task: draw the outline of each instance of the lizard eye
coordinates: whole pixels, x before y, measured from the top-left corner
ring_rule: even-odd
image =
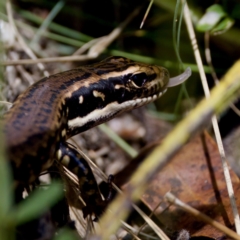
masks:
[[[143,72],[142,73],[138,73],[131,76],[130,79],[131,80],[132,80],[134,84],[138,87],[142,87],[145,83],[147,80],[147,74]]]

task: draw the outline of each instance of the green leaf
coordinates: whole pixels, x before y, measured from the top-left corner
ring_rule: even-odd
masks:
[[[215,27],[220,21],[221,19],[227,15],[222,6],[218,4],[215,4],[211,6],[206,10],[206,12],[203,16],[199,21],[196,27],[197,30],[203,32],[209,31]]]
[[[13,198],[13,186],[11,177],[11,173],[8,162],[7,163],[7,158],[5,154],[5,144],[4,137],[2,133],[2,128],[0,125],[0,137],[1,141],[0,148],[0,191],[1,195],[0,202],[0,222],[4,221],[4,219],[7,213],[10,209],[12,204]]]
[[[215,27],[211,30],[211,33],[218,34],[220,34],[227,31],[228,30],[232,27],[235,21],[234,20],[234,19],[227,17],[225,18]]]
[[[5,140],[3,135],[2,126],[0,123],[0,142],[1,140],[0,149],[0,191],[1,195],[0,202],[0,239],[14,240],[14,232],[10,225],[5,224],[6,220],[6,217],[12,206],[13,200],[13,182],[11,177],[11,173],[9,165],[5,152]]]
[[[9,219],[8,220],[15,225],[23,224],[24,223],[32,219],[34,219],[38,217],[47,210],[62,197],[63,193],[63,185],[57,182],[53,182],[48,189],[44,190],[42,189],[38,189],[31,193],[30,196],[23,201],[14,208],[9,215]]]
[[[222,6],[218,4],[215,4],[211,5],[209,8],[208,7],[206,11],[209,12],[215,12],[219,14],[219,15],[224,14],[226,14]]]

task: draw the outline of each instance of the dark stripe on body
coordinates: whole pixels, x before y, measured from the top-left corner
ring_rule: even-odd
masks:
[[[102,109],[112,102],[120,103],[138,98],[145,97],[154,92],[155,87],[149,90],[148,87],[140,89],[135,89],[128,81],[132,73],[123,76],[121,72],[131,67],[136,67],[136,69],[145,69],[149,72],[153,71],[149,76],[149,80],[154,78],[156,75],[150,66],[132,61],[121,57],[114,57],[93,65],[74,69],[53,75],[47,78],[42,79],[33,85],[17,98],[13,106],[5,116],[5,128],[6,142],[11,161],[15,167],[16,174],[16,179],[24,178],[26,180],[31,174],[25,173],[33,169],[33,175],[37,176],[42,171],[41,166],[47,162],[52,157],[52,153],[59,141],[64,141],[66,138],[61,136],[62,129],[67,129],[67,121],[73,119],[86,116],[96,109]],[[69,129],[67,137],[83,131],[104,121],[108,120],[109,116],[99,116],[98,120],[94,119],[90,119],[88,123],[84,123],[83,126],[77,126],[71,133]],[[119,73],[119,77],[111,77],[111,72]],[[81,105],[79,98],[81,95],[83,101]],[[93,91],[97,91],[97,95],[94,96]],[[28,177],[23,177],[24,173]],[[17,170],[19,165],[22,167]],[[114,87],[119,84],[118,88]],[[19,171],[23,171],[22,175]]]

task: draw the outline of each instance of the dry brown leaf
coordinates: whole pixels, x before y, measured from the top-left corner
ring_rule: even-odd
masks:
[[[174,157],[170,163],[161,170],[158,175],[154,178],[142,199],[151,210],[155,209],[159,202],[163,201],[164,194],[170,191],[184,202],[199,210],[224,225],[231,228],[233,227],[233,218],[222,169],[221,161],[215,141],[205,132],[200,136],[196,137],[183,147],[181,151]],[[158,209],[157,215],[160,221],[169,229],[176,231],[183,229],[188,230],[192,236],[206,236],[216,238],[223,236],[223,233],[218,231],[212,227],[196,219],[190,215],[173,206],[167,207],[167,203],[163,202]],[[231,175],[235,194],[238,194],[240,187],[238,178],[231,170]],[[240,198],[236,195],[237,205],[240,206]]]

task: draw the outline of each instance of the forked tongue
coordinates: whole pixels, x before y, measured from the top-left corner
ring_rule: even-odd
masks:
[[[168,84],[167,83],[167,88],[169,87],[173,87],[178,85],[182,83],[188,79],[191,75],[192,72],[190,67],[188,67],[183,73],[175,77],[170,78]]]

